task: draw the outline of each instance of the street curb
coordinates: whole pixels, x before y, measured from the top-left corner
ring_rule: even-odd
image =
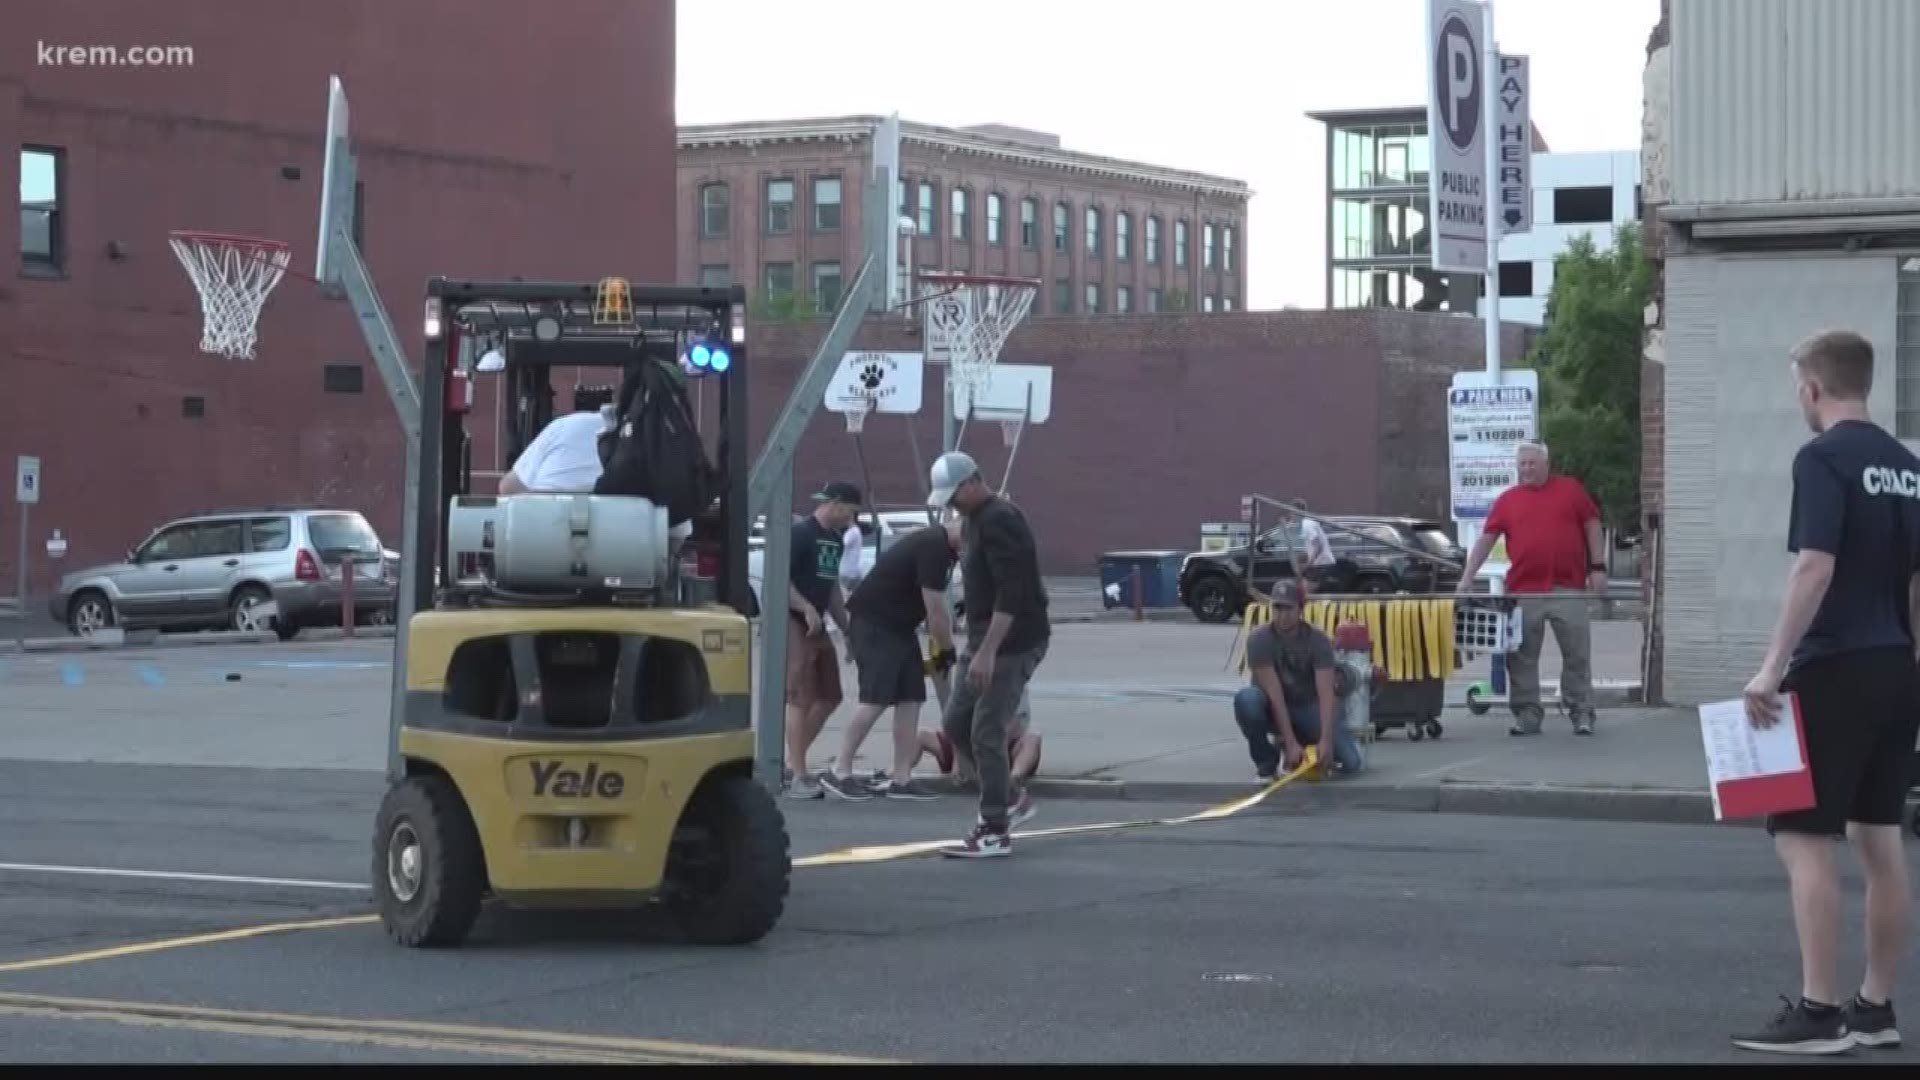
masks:
[[[1099,611],[1052,614],[1049,620],[1051,624],[1121,623],[1138,621],[1166,623],[1171,622],[1197,622],[1196,618],[1185,608],[1163,608],[1147,609],[1143,612],[1144,618],[1136,621],[1134,611],[1130,608],[1116,608]]]
[[[1714,824],[1710,796],[1704,791],[1553,785],[1526,785],[1465,781],[1400,785],[1369,785],[1338,781],[1320,781],[1294,785],[1270,797],[1259,809],[1282,813],[1300,809],[1416,812],[1663,824]],[[1068,800],[1095,799],[1126,801],[1225,803],[1257,792],[1255,783],[1134,781],[1037,777],[1028,784],[1034,795]],[[1759,822],[1728,822],[1723,824],[1754,826]]]
[[[24,643],[26,653],[76,653],[114,651],[129,649],[168,649],[247,644],[280,644],[297,645],[302,643],[346,640],[342,631],[336,628],[315,628],[304,631],[291,642],[283,642],[272,632],[213,631],[181,634],[163,634],[156,630],[133,631],[116,640],[103,640],[75,637],[27,638]],[[377,638],[392,639],[394,632],[391,626],[357,627],[354,640]],[[0,639],[0,653],[19,653],[23,651],[19,639]]]

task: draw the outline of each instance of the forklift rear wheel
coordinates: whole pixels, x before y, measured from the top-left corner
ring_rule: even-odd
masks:
[[[769,791],[747,776],[724,776],[706,781],[690,802],[677,829],[666,873],[665,903],[684,936],[700,945],[735,945],[753,943],[770,932],[782,914],[789,887],[790,868],[789,839],[782,816]]]
[[[392,940],[406,947],[456,945],[465,939],[479,913],[486,886],[484,858],[476,828],[457,788],[443,776],[415,776],[389,788],[378,814],[372,862],[372,880],[381,921]]]

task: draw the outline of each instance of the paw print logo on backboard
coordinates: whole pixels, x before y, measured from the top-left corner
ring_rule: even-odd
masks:
[[[869,362],[858,372],[858,380],[864,389],[870,392],[876,391],[885,379],[885,369],[877,362]]]

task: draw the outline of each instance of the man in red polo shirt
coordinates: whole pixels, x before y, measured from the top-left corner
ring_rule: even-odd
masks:
[[[1551,627],[1562,654],[1560,694],[1571,716],[1576,735],[1593,735],[1595,715],[1592,707],[1590,601],[1579,593],[1604,593],[1607,587],[1604,541],[1597,507],[1581,483],[1572,477],[1551,474],[1548,450],[1543,444],[1527,443],[1517,453],[1518,484],[1497,497],[1467,561],[1459,589],[1467,593],[1496,542],[1504,537],[1510,566],[1505,577],[1505,592],[1522,597],[1522,643],[1507,659],[1514,737],[1539,734],[1543,721],[1539,661],[1546,627]]]

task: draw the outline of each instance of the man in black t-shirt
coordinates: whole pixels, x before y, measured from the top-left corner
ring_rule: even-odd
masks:
[[[792,525],[786,677],[786,735],[789,776],[787,795],[801,799],[824,798],[824,791],[808,769],[807,753],[842,697],[839,673],[840,658],[824,623],[830,616],[845,634],[849,623],[838,583],[844,532],[853,521],[864,498],[859,488],[849,483],[837,482],[826,484],[814,497],[816,510]]]
[[[858,672],[858,701],[833,769],[819,778],[829,793],[853,801],[865,801],[876,793],[850,771],[858,749],[883,711],[894,709],[893,759],[887,782],[877,793],[891,799],[933,799],[935,794],[910,776],[920,750],[917,717],[926,697],[926,669],[917,631],[924,620],[936,651],[951,655],[955,649],[946,594],[961,543],[958,524],[922,528],[896,541],[875,563],[847,602],[851,625],[846,638]]]
[[[1767,825],[1790,878],[1793,912],[1802,952],[1802,993],[1762,1029],[1733,1040],[1746,1049],[1798,1053],[1842,1053],[1856,1045],[1895,1046],[1899,1041],[1890,998],[1905,945],[1909,887],[1900,826],[1916,738],[1915,612],[1920,601],[1920,458],[1869,419],[1868,399],[1873,377],[1873,346],[1856,333],[1832,332],[1814,336],[1795,350],[1792,361],[1803,413],[1817,436],[1795,456],[1788,547],[1794,554],[1781,613],[1763,664],[1744,692],[1748,716],[1758,729],[1781,723],[1780,693],[1796,694],[1816,806],[1770,817]],[[1837,971],[1842,895],[1832,840],[1850,836],[1866,870],[1867,966],[1859,992],[1842,1004]]]
[[[940,849],[943,855],[959,858],[1001,857],[1012,853],[1010,828],[1033,815],[1032,799],[1012,786],[1007,748],[1009,728],[1029,681],[1046,655],[1051,637],[1048,600],[1039,569],[1036,540],[1022,510],[987,485],[974,459],[956,450],[940,456],[930,470],[930,505],[958,510],[964,522],[962,542],[966,646],[956,668],[953,688],[944,712],[943,727],[958,754],[969,761],[980,786],[979,818],[965,841]]]

